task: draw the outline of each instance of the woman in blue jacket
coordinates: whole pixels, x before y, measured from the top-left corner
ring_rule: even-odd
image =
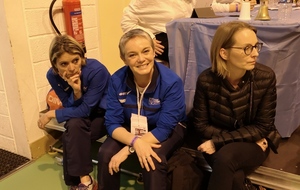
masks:
[[[69,36],[65,35],[55,37],[51,43],[49,55],[52,66],[47,73],[47,79],[62,103],[63,109],[50,110],[39,118],[38,123],[39,128],[44,129],[46,124],[54,117],[59,123],[66,122],[64,126],[66,130],[63,135],[63,160],[64,178],[66,185],[70,185],[72,190],[83,188],[88,189],[97,189],[96,183],[89,174],[93,169],[92,161],[90,156],[91,148],[91,141],[94,141],[107,134],[104,124],[104,116],[106,108],[106,99],[108,83],[110,75],[105,66],[95,59],[88,59],[84,57],[85,53],[81,46],[76,40]]]
[[[107,110],[105,116],[106,120],[105,123],[109,136],[99,150],[98,157],[98,175],[99,189],[114,190],[119,190],[120,186],[120,174],[119,172],[120,164],[126,160],[129,155],[135,153],[143,170],[144,187],[147,189],[163,190],[167,188],[167,161],[170,156],[182,144],[185,127],[181,122],[185,120],[185,103],[183,86],[182,81],[175,73],[163,65],[155,62],[154,59],[155,55],[153,42],[149,34],[140,29],[133,29],[122,36],[119,44],[120,56],[126,65],[113,74],[108,87]]]

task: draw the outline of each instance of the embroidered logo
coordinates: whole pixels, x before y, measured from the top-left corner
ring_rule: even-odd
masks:
[[[127,92],[121,92],[120,91],[119,96],[123,96],[128,95],[131,91],[131,90]]]
[[[149,98],[149,104],[152,105],[159,105],[160,104],[160,100],[155,98]]]
[[[126,101],[126,97],[131,91],[131,90],[127,92],[120,92],[119,94],[120,98],[119,96],[119,102],[121,103],[125,103]]]

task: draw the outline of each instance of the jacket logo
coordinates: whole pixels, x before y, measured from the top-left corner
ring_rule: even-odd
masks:
[[[119,95],[120,96],[128,95],[131,91],[131,90],[127,92],[120,92]]]
[[[159,105],[160,104],[160,100],[155,98],[149,98],[149,104],[152,105]]]
[[[131,91],[131,90],[127,92],[121,92],[120,91],[119,96],[123,96],[119,98],[119,102],[121,103],[125,103],[126,101],[126,99],[127,98],[123,97],[128,95]]]

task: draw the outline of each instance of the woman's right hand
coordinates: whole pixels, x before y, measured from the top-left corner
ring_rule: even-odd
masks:
[[[108,165],[109,169],[109,172],[112,176],[114,171],[116,174],[120,170],[119,168],[121,163],[125,161],[127,158],[129,154],[128,147],[129,146],[126,146],[122,149],[116,154],[112,157]]]
[[[215,153],[216,149],[215,151],[215,147],[214,144],[212,140],[208,140],[206,141],[197,147],[197,151],[198,150],[202,152],[204,152],[208,154],[212,154]]]
[[[49,123],[52,118],[53,117],[49,117],[51,116],[51,112],[55,112],[52,110],[49,111],[45,113],[46,114],[41,115],[37,122],[39,128],[44,130],[47,123]]]
[[[153,151],[153,148],[159,148],[162,146],[159,144],[149,143],[140,138],[138,138],[135,142],[133,146],[134,148],[142,168],[146,168],[147,171],[150,171],[150,167],[153,170],[155,170],[155,166],[153,160],[153,158],[157,160],[159,162],[161,162],[161,160],[159,156]]]
[[[81,78],[80,80],[81,71],[77,74],[72,75],[74,76],[68,77],[67,76],[67,72],[64,72],[61,77],[72,87],[74,94],[74,99],[76,100],[80,99],[82,95],[81,86]]]

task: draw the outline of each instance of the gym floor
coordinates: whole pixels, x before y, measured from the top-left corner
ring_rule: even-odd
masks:
[[[58,152],[50,152],[35,160],[33,160],[9,173],[6,177],[0,178],[0,190],[15,190],[19,189],[26,190],[68,190],[68,188],[65,184],[63,178],[63,168],[61,164],[62,159],[62,154]],[[134,174],[132,175],[121,171],[121,185],[120,190],[143,190],[143,185],[138,182],[138,173],[140,170],[139,166],[134,165],[133,158],[129,157],[122,166],[123,171],[128,171]],[[92,145],[93,149],[92,152],[92,156],[96,161],[96,155],[101,144],[102,143],[96,142]],[[94,165],[94,171],[90,174],[95,180],[97,177],[97,164]],[[61,144],[59,141],[53,145],[54,148],[61,149]]]
[[[32,161],[18,169],[9,175],[0,180],[0,190],[15,190],[19,189],[26,190],[67,190],[68,188],[64,183],[62,176],[62,166],[58,164],[56,158],[60,156],[56,154],[54,155],[46,154],[36,160]],[[121,178],[121,185],[120,190],[142,190],[143,186],[137,183],[136,177],[128,174],[122,173]],[[97,168],[95,164],[94,171],[91,175],[96,179],[96,174]]]

